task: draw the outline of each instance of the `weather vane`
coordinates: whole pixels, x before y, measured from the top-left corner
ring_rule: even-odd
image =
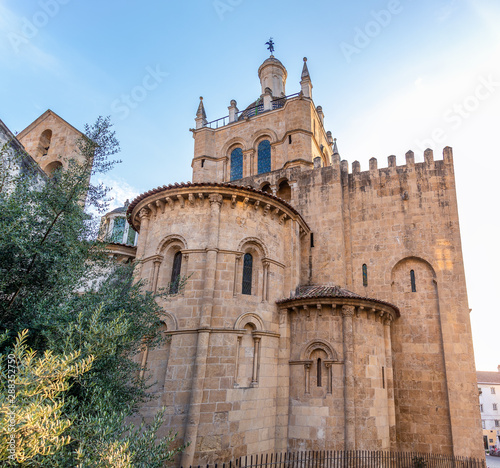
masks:
[[[274,43],[272,37],[271,37],[268,42],[266,42],[267,47],[271,54],[272,55],[274,51]]]

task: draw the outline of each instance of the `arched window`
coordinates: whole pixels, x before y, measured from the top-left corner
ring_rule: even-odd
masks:
[[[126,222],[125,218],[119,217],[118,217],[114,219],[113,230],[111,237],[111,242],[118,243],[123,243],[123,239],[125,228],[125,222]]]
[[[242,290],[242,294],[251,295],[252,293],[252,277],[253,257],[249,252],[244,255],[243,269]]]
[[[132,227],[130,225],[129,227],[126,244],[129,245],[135,245],[135,239],[136,233]]]
[[[283,180],[279,185],[278,191],[276,195],[280,198],[288,202],[292,201],[291,200],[291,188],[287,181]]]
[[[258,174],[269,172],[271,171],[271,145],[269,140],[264,140],[259,143],[258,148]]]
[[[366,287],[368,286],[367,267],[367,265],[365,264],[363,264],[362,269],[363,282],[363,286]]]
[[[52,130],[48,129],[41,133],[39,144],[39,153],[42,157],[47,155],[50,147],[52,135]]]
[[[180,276],[181,272],[182,258],[182,254],[179,250],[175,255],[173,261],[172,271],[170,285],[170,294],[174,294],[178,293],[179,289]]]
[[[410,273],[411,286],[411,290],[412,292],[416,292],[416,287],[415,274],[414,270],[411,270]]]
[[[231,152],[230,161],[230,181],[240,179],[243,177],[243,153],[242,148],[236,148]]]
[[[263,192],[269,193],[272,194],[272,190],[270,185],[271,184],[267,183],[263,185],[260,190]]]
[[[44,171],[49,177],[53,177],[55,175],[56,171],[60,170],[63,166],[63,164],[59,161],[53,161],[45,166]]]

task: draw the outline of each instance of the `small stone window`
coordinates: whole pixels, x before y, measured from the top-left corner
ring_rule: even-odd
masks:
[[[264,140],[259,143],[258,148],[258,168],[257,173],[260,174],[272,171],[271,170],[271,145],[269,140]]]
[[[265,183],[261,188],[260,190],[263,192],[267,193],[272,194],[272,190],[270,185],[269,183]]]
[[[499,420],[495,420],[495,427],[500,427],[500,421]]]
[[[322,387],[322,373],[321,358],[318,358],[317,361],[317,387]]]
[[[411,270],[410,273],[411,286],[411,290],[412,292],[416,292],[416,287],[415,274],[414,270]]]
[[[279,184],[279,187],[276,195],[280,198],[288,202],[292,201],[291,200],[291,188],[287,181],[285,180]]]
[[[482,428],[485,429],[486,427],[485,422],[486,421],[482,420]]]
[[[180,276],[181,272],[182,260],[182,254],[179,250],[174,257],[170,285],[170,294],[177,294],[179,291]]]
[[[40,135],[39,146],[39,152],[42,157],[47,155],[51,144],[52,132],[52,130],[48,129],[47,129]]]
[[[497,403],[493,403],[493,410],[496,411],[497,411]]]
[[[495,388],[493,387],[490,388],[491,394],[495,394],[496,392],[495,393]]]
[[[480,404],[480,412],[484,412],[483,405],[484,404]]]
[[[242,148],[236,148],[231,152],[230,161],[230,179],[231,181],[243,178],[243,153]]]
[[[248,295],[252,295],[252,279],[253,257],[249,252],[244,255],[243,268],[242,290],[242,294]]]
[[[365,264],[362,265],[362,270],[363,286],[366,287],[368,286],[367,267],[367,265]]]

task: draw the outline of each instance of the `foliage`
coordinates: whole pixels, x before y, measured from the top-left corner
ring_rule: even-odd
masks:
[[[50,350],[46,350],[42,357],[36,357],[36,351],[29,349],[26,344],[27,330],[24,330],[17,338],[11,354],[7,356],[1,356],[0,407],[0,460],[11,459],[9,451],[9,441],[12,437],[15,441],[15,456],[17,461],[29,466],[31,461],[38,456],[50,456],[60,451],[71,440],[66,431],[71,425],[71,421],[62,414],[65,403],[64,395],[70,387],[70,379],[80,376],[90,369],[94,357],[80,358],[80,352],[74,352],[61,356],[56,355]]]
[[[86,195],[88,200],[87,207],[101,209],[106,207],[106,189],[101,185],[89,184],[91,175],[108,171],[114,162],[106,159],[118,151],[119,146],[108,119],[99,118],[94,126],[86,126],[86,136],[79,140],[78,145],[84,164],[78,164],[74,158],[69,160],[67,170],[59,169],[47,183],[39,184],[35,174],[15,171],[3,185],[14,189],[0,191],[0,292],[2,299],[0,303],[0,325],[10,330],[13,336],[25,328],[39,329],[37,301],[41,296],[54,303],[62,302],[77,289],[95,278],[97,263],[102,261],[103,247],[96,241],[89,241],[95,237],[95,223],[91,223],[88,215],[82,208]]]
[[[178,451],[169,449],[171,438],[157,439],[156,433],[162,423],[162,412],[158,414],[150,426],[133,427],[130,423],[140,404],[148,399],[148,385],[141,376],[140,366],[133,356],[146,346],[154,347],[163,340],[159,333],[161,311],[152,293],[146,291],[145,285],[134,280],[133,265],[118,266],[110,260],[105,244],[96,239],[97,225],[83,208],[85,198],[87,208],[102,212],[106,207],[107,188],[89,183],[91,176],[109,171],[115,162],[108,159],[119,150],[109,119],[99,118],[94,126],[86,126],[86,136],[77,143],[79,165],[74,158],[67,161],[67,169],[56,171],[51,178],[40,184],[35,173],[10,171],[3,179],[0,188],[0,334],[0,351],[4,357],[16,349],[16,338],[25,328],[31,332],[22,336],[23,355],[19,362],[29,362],[28,369],[45,369],[47,378],[39,381],[38,390],[53,404],[33,399],[41,405],[26,405],[26,420],[43,422],[47,436],[41,437],[39,449],[29,449],[23,466],[82,467],[121,466],[126,467],[161,466]],[[57,394],[49,386],[57,382]],[[18,386],[23,385],[19,379],[15,391],[23,392]],[[28,380],[25,388],[35,384]]]

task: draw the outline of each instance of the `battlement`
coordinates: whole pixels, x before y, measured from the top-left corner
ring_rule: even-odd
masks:
[[[414,152],[410,150],[405,155],[406,161],[406,165],[397,166],[396,161],[396,156],[392,155],[388,156],[388,163],[387,167],[378,169],[378,159],[373,157],[369,161],[369,170],[363,172],[385,171],[390,170],[399,172],[403,172],[416,166],[425,169],[436,169],[436,163],[442,163],[438,165],[453,166],[453,151],[451,147],[448,146],[443,149],[443,159],[434,161],[434,157],[433,150],[429,148],[424,151],[424,162],[420,163],[415,163],[415,159]],[[351,166],[352,168],[350,173],[349,170],[349,165],[347,160],[339,161],[339,156],[338,154],[334,156],[333,164],[340,163],[341,171],[343,175],[345,174],[354,175],[362,173],[359,161],[353,161]]]

